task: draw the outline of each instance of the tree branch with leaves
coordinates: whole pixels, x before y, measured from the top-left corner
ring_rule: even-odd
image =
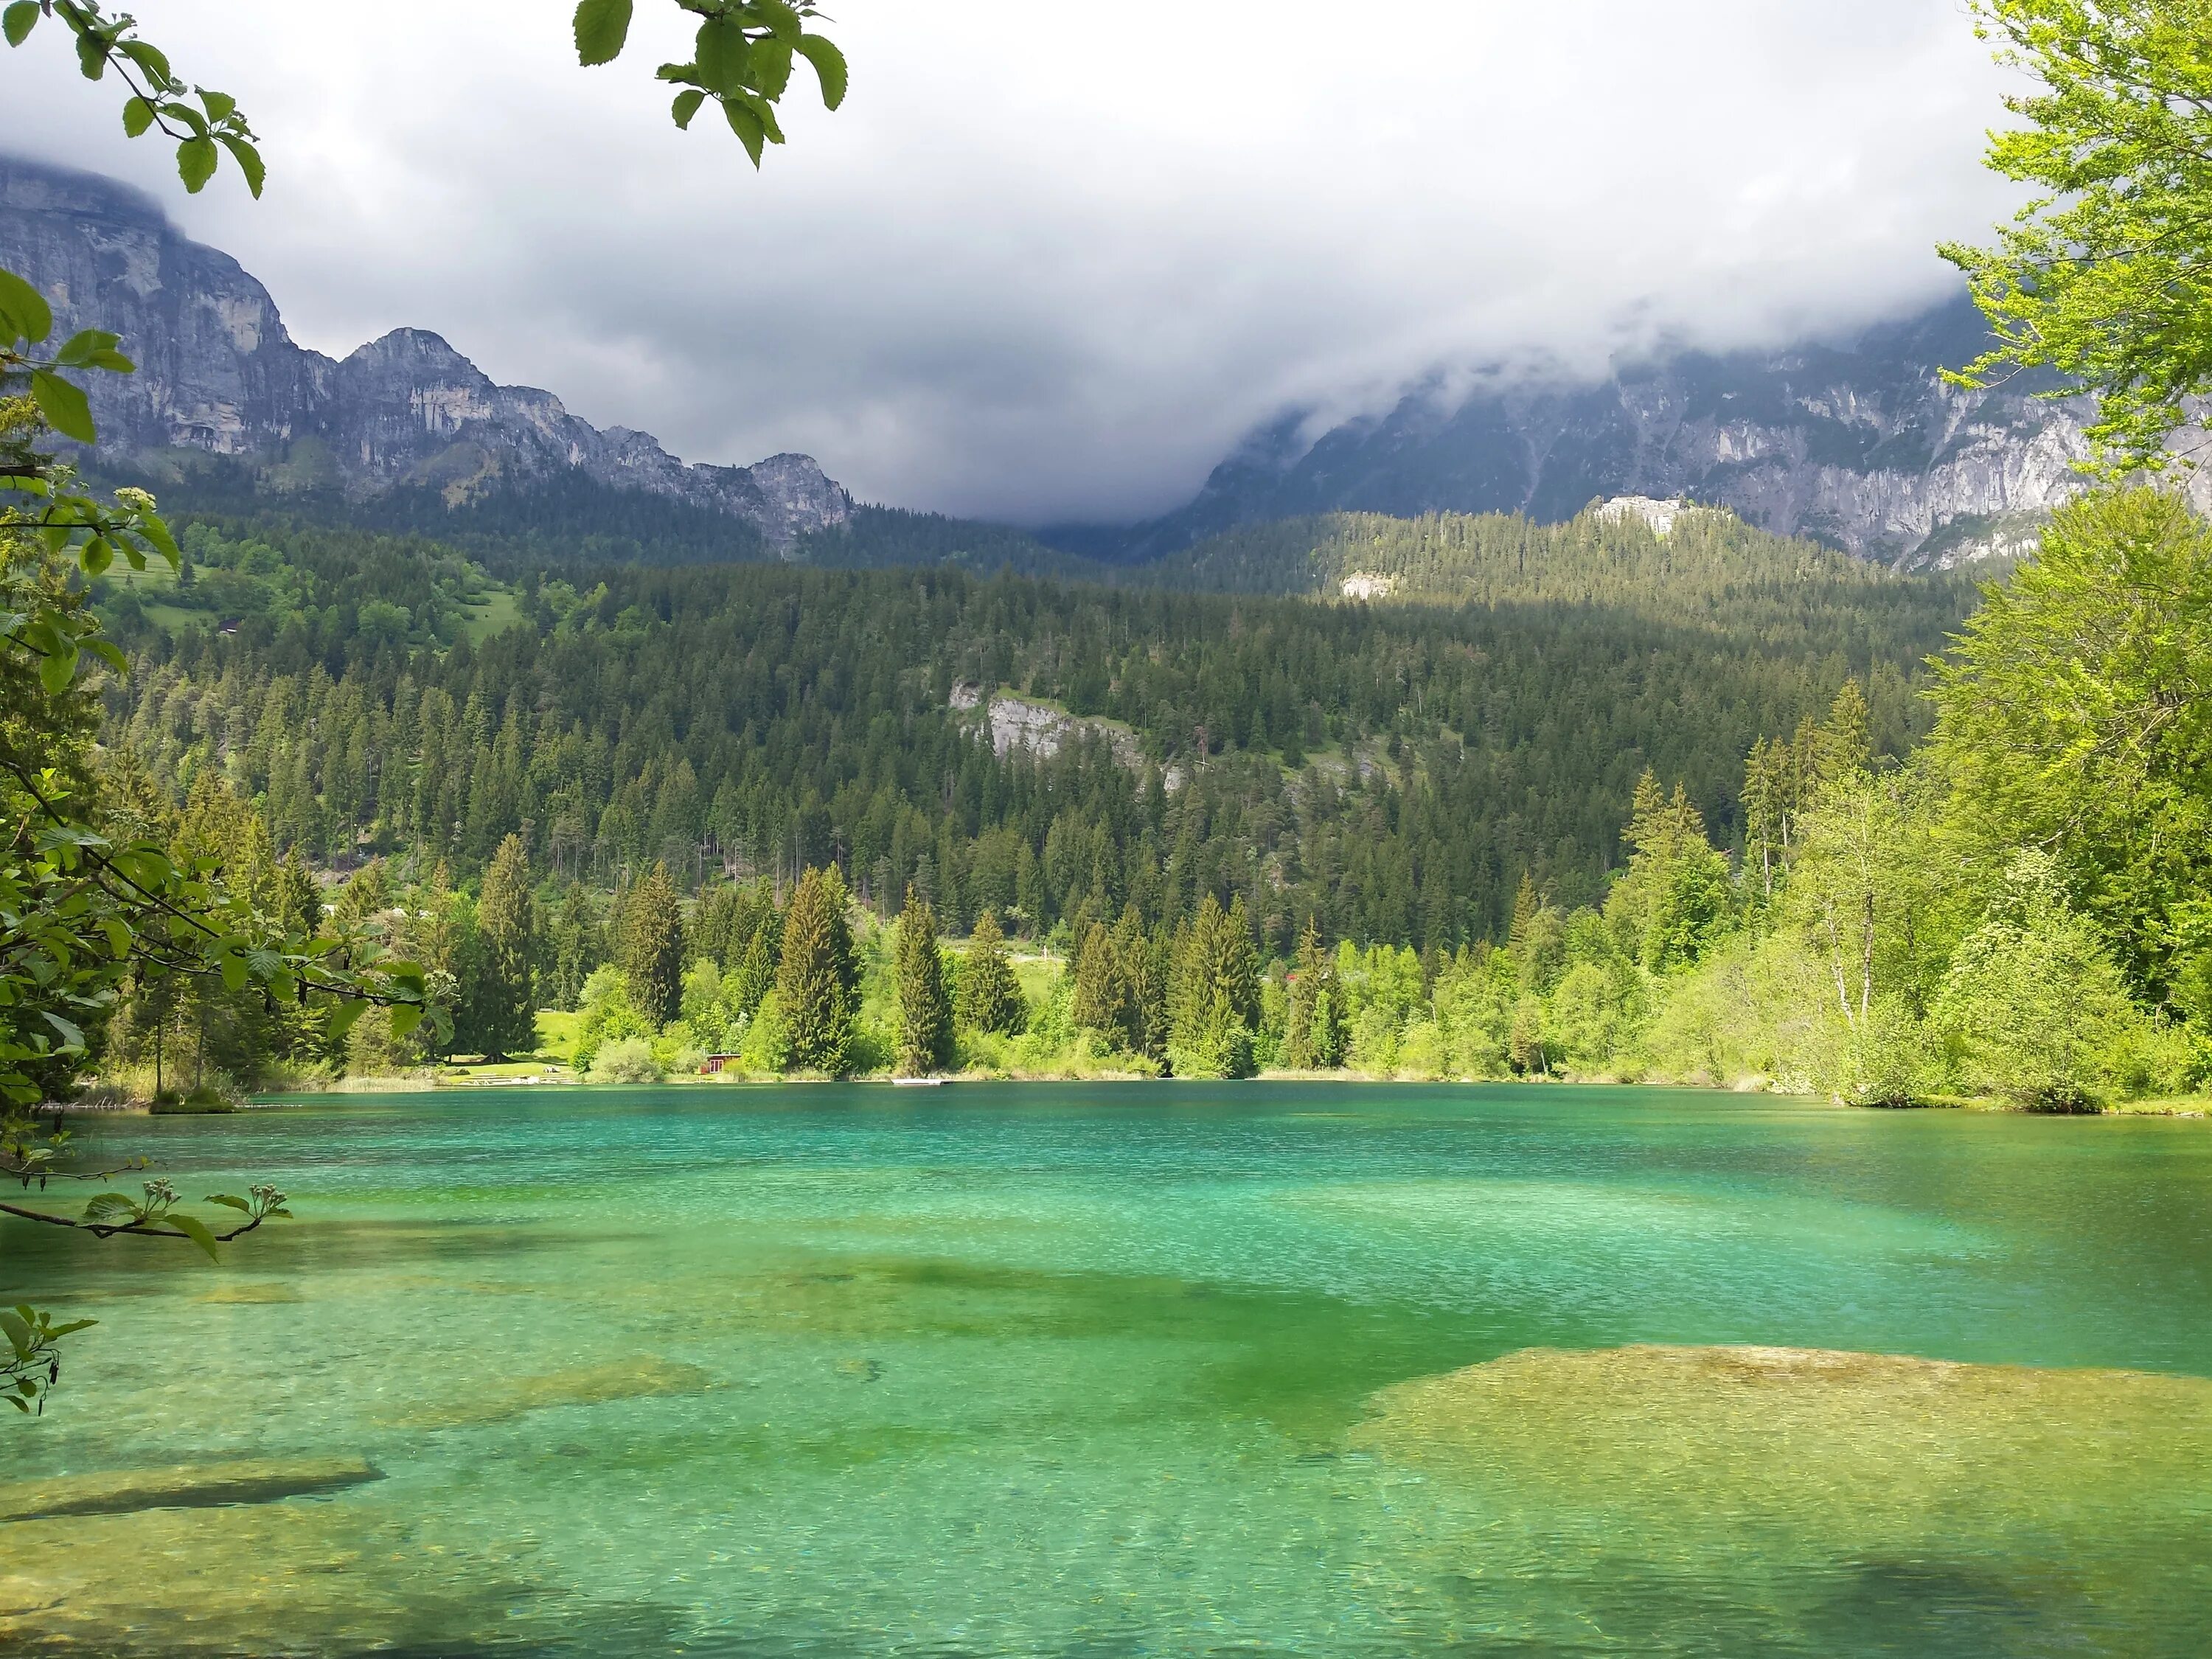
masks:
[[[2025,126],[1990,134],[1988,166],[2038,191],[1987,248],[1947,243],[1939,251],[1963,271],[1997,342],[1972,364],[1948,376],[1957,385],[1986,388],[2027,370],[2054,369],[2097,396],[2094,468],[2109,476],[2166,466],[2170,434],[2187,422],[2186,400],[2212,392],[2212,0],[1972,0],[1978,33],[1996,44],[1998,60],[2033,77],[2036,89],[2005,100]]]

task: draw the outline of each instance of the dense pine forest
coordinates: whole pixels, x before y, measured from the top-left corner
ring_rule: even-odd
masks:
[[[1091,903],[1156,920],[1241,894],[1265,948],[1286,952],[1309,915],[1331,936],[1449,949],[1498,933],[1524,874],[1569,903],[1600,897],[1639,775],[1679,782],[1724,840],[1741,836],[1735,791],[1751,745],[1825,709],[1847,679],[1867,686],[1877,748],[1900,753],[1926,726],[1917,672],[1969,607],[1968,583],[1899,578],[1704,514],[1663,542],[1638,523],[1536,527],[1504,519],[1359,522],[1363,558],[1424,574],[1417,594],[1382,605],[1205,595],[976,575],[953,566],[855,574],[775,565],[525,571],[505,583],[440,544],[410,538],[233,520],[191,526],[181,581],[105,587],[102,604],[137,668],[109,690],[109,731],[177,796],[210,774],[262,808],[277,844],[337,872],[374,857],[444,863],[466,883],[511,833],[547,875],[609,890],[661,861],[690,889],[714,872],[788,879],[807,866],[837,865],[860,900],[886,912],[917,878],[956,932],[987,908],[1040,933]],[[976,701],[1015,693],[1056,731],[1034,747],[994,748]]]

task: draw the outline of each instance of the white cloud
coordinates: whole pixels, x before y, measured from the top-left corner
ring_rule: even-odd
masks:
[[[437,330],[499,379],[550,386],[587,419],[649,428],[687,458],[738,461],[805,448],[866,498],[1018,519],[1132,515],[1173,505],[1252,423],[1295,403],[1352,409],[1436,368],[1539,353],[1581,365],[1662,333],[1721,347],[1848,326],[1931,301],[1947,288],[1935,240],[1976,234],[2008,201],[1978,161],[2002,85],[1957,0],[1405,0],[1391,5],[1218,0],[1133,9],[1009,0],[842,0],[830,9],[855,72],[844,112],[802,111],[758,177],[720,131],[674,131],[650,71],[663,45],[684,56],[672,6],[640,0],[651,39],[612,69],[577,70],[552,0],[394,0],[303,7],[295,0],[179,0],[142,10],[184,73],[238,94],[266,141],[271,185],[256,205],[231,177],[187,199],[150,143],[121,138],[113,91],[65,75],[54,40],[0,56],[0,145],[131,177],[270,285],[297,338],[337,353],[402,323]]]

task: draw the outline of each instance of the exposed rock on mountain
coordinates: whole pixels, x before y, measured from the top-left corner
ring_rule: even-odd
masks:
[[[994,752],[1001,757],[1024,750],[1042,758],[1054,757],[1066,745],[1086,738],[1103,738],[1120,765],[1141,773],[1146,760],[1134,732],[1122,722],[1096,717],[1075,716],[1054,705],[1001,688],[988,691],[971,681],[952,686],[948,702],[954,711],[971,715],[979,736],[987,732]],[[1171,762],[1163,774],[1163,785],[1170,793],[1179,789],[1185,779],[1182,767]]]
[[[1808,344],[1774,353],[1688,354],[1621,368],[1602,384],[1510,385],[1453,402],[1438,385],[1410,392],[1387,415],[1347,422],[1312,441],[1295,413],[1258,433],[1218,469],[1188,507],[1128,533],[1119,549],[1124,557],[1157,557],[1237,524],[1343,509],[1412,516],[1431,511],[1519,512],[1544,521],[1563,521],[1599,497],[1678,498],[1726,507],[1771,533],[1810,536],[1864,557],[1922,568],[2031,544],[2043,516],[2081,485],[2087,399],[2043,400],[2025,386],[1981,394],[1945,385],[1939,370],[1972,360],[1984,338],[1980,316],[1963,297],[1906,324],[1876,328],[1841,346]]]
[[[148,197],[106,179],[0,157],[0,262],[37,284],[53,303],[59,331],[95,326],[116,331],[139,367],[135,375],[89,377],[104,456],[155,469],[183,451],[237,458],[270,490],[331,489],[359,501],[406,486],[434,488],[455,506],[495,485],[510,489],[550,476],[580,475],[599,484],[678,501],[744,520],[775,546],[848,521],[854,504],[809,456],[784,453],[749,467],[688,465],[668,454],[650,434],[620,428],[601,430],[572,415],[548,391],[498,386],[435,333],[401,328],[337,361],[294,343],[268,291],[226,253],[185,240]]]

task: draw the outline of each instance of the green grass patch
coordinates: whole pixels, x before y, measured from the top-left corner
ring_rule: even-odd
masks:
[[[505,587],[489,588],[482,600],[468,606],[465,633],[471,644],[477,644],[525,621],[516,593]]]

